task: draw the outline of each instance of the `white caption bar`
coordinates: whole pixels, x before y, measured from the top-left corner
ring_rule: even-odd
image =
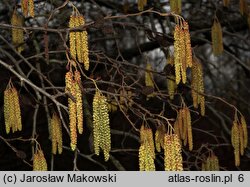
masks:
[[[183,186],[185,183],[185,186],[209,186],[213,185],[220,186],[250,186],[250,172],[240,172],[236,171],[218,172],[166,172],[162,171],[154,172],[137,172],[131,171],[119,172],[103,172],[99,171],[77,172],[62,171],[58,172],[36,172],[28,171],[30,172],[12,171],[0,171],[0,186],[23,186],[27,187],[30,186],[34,187],[41,186],[47,186],[45,187],[54,186],[68,185],[79,186],[99,186],[103,187],[108,186],[119,186],[134,187],[132,186],[141,187],[148,186],[155,187],[155,185],[174,186]]]

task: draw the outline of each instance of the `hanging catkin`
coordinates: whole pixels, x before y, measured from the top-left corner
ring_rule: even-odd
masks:
[[[69,117],[70,135],[71,145],[70,143],[72,151],[73,150],[75,150],[77,142],[77,131],[76,127],[77,123],[76,104],[72,99],[73,98],[68,98]],[[73,73],[70,71],[66,73],[65,77],[66,87],[65,86],[66,92],[70,93],[75,99],[75,83],[73,77]]]
[[[183,25],[184,35],[185,47],[186,66],[188,67],[192,67],[192,54],[191,41],[190,37],[189,26],[187,22],[185,21],[184,20]]]
[[[217,156],[213,153],[212,154],[212,155],[208,157],[207,158],[203,163],[202,161],[202,171],[219,171],[219,160]]]
[[[152,72],[149,71],[152,71],[152,67],[151,64],[147,63],[146,67],[145,78],[145,85],[151,87],[155,88],[154,87],[153,76]]]
[[[244,116],[240,115],[240,119],[239,121],[238,117],[236,112],[235,115],[232,128],[231,131],[231,139],[232,145],[234,149],[235,161],[235,166],[239,166],[240,164],[240,155],[243,155],[244,153],[244,151],[247,146],[248,141],[247,126]]]
[[[77,59],[76,54],[76,32],[74,31],[70,31],[69,35],[70,51],[71,57],[75,60]],[[76,27],[76,16],[72,15],[70,17],[69,23],[69,27],[72,28]]]
[[[18,28],[12,28],[12,41],[14,46],[16,46],[17,50],[19,53],[23,51],[24,49],[23,42],[24,44],[24,34],[22,29]],[[14,10],[11,20],[11,25],[16,26],[22,27],[23,26],[23,22],[22,17],[18,14],[16,10]]]
[[[29,16],[34,17],[34,0],[21,0],[21,7],[24,17],[28,17],[28,15],[31,15]]]
[[[76,96],[76,103],[77,119],[77,125],[79,134],[82,134],[83,132],[83,110],[82,105],[83,107],[82,100],[82,94],[80,86],[81,84],[81,76],[79,71],[77,69],[74,73],[75,84]]]
[[[83,133],[83,117],[82,98],[82,93],[80,88],[81,82],[81,76],[79,71],[75,70],[74,72],[70,71],[66,73],[65,78],[65,83],[66,85],[65,90],[73,97],[69,97],[68,100],[69,115],[70,127],[71,147],[72,150],[75,150],[77,142],[77,128],[80,135],[81,134]]]
[[[179,84],[181,80],[185,85],[187,78],[186,74],[186,70],[188,67],[192,67],[192,53],[190,36],[188,22],[181,20],[176,21],[178,22],[175,27],[174,34],[174,60],[175,70],[176,84]]]
[[[56,113],[53,113],[50,124],[51,126],[51,132],[52,148],[52,153],[55,154],[58,152],[58,154],[61,154],[62,152],[62,127],[60,119]]]
[[[34,9],[34,0],[29,0],[29,13],[31,17],[34,17],[35,16]]]
[[[192,132],[191,117],[189,109],[187,106],[184,106],[183,108],[179,110],[176,121],[174,125],[174,130],[175,134],[177,134],[182,141],[183,139],[183,143],[185,147],[188,143],[189,150],[192,151],[193,149],[193,139]]]
[[[238,119],[235,119],[233,123],[232,129],[231,132],[231,139],[232,145],[234,149],[235,161],[235,166],[239,166],[240,164],[240,140],[239,131],[239,127],[236,120]]]
[[[10,83],[9,83],[6,88],[4,92],[4,109],[5,127],[7,135],[11,129],[13,133],[17,131],[21,131],[22,130],[22,126],[21,113],[19,99],[18,93],[15,87]]]
[[[239,8],[241,15],[249,15],[249,11],[248,4],[246,0],[239,0]]]
[[[248,133],[247,124],[245,119],[243,115],[241,115],[240,120],[240,124],[242,127],[243,134],[244,140],[243,139],[244,148],[247,148],[248,142]]]
[[[164,125],[160,125],[157,129],[155,133],[155,145],[157,152],[160,152],[162,147],[164,150],[164,139],[165,131],[165,127]]]
[[[186,112],[185,111],[186,116],[187,130],[187,140],[188,138],[189,151],[192,151],[193,149],[193,138],[192,133],[191,118],[190,112],[188,108],[189,107],[185,107],[184,109]]]
[[[47,171],[47,163],[42,150],[40,149],[34,154],[33,159],[33,171]]]
[[[96,90],[96,92],[93,101],[93,128],[94,142],[94,146],[95,154],[99,156],[100,149],[102,149],[104,153],[104,156],[106,162],[109,158],[109,154],[111,147],[111,138],[109,121],[108,108],[108,104],[105,96],[102,95],[99,90]]]
[[[147,0],[138,0],[137,5],[138,3],[138,9],[139,11],[143,11],[145,6],[147,5]]]
[[[140,136],[141,144],[139,150],[139,167],[140,171],[154,171],[155,169],[154,158],[155,160],[155,150],[153,138],[153,134],[151,129],[149,128],[145,128],[144,125],[142,125],[140,131]]]
[[[203,117],[205,114],[205,98],[203,94],[204,94],[204,88],[203,73],[202,66],[198,59],[196,58],[193,59],[192,72],[191,70],[192,77],[191,82],[192,92],[193,104],[194,108],[198,108],[198,106],[200,106],[201,114]]]
[[[84,64],[85,71],[89,69],[89,55],[88,42],[88,38],[87,31],[83,30],[85,31],[70,31],[69,35],[70,49],[70,53],[73,60],[78,60],[79,62]],[[69,24],[69,28],[73,28],[77,27],[82,26],[85,24],[85,20],[83,16],[77,12],[78,13],[73,12],[73,13],[70,17]]]
[[[180,35],[181,29],[179,25],[178,24],[175,26],[174,35],[174,60],[175,70],[176,84],[179,84],[181,80],[181,65],[182,67],[181,58],[181,52]]]
[[[174,75],[170,75],[168,79],[167,77],[167,82],[168,92],[170,99],[173,100],[174,98],[175,93],[177,86],[175,80],[175,76]]]
[[[212,36],[212,45],[213,53],[214,55],[218,55],[222,54],[223,50],[224,50],[223,47],[223,37],[221,25],[218,19],[216,18],[215,17],[212,28],[212,32],[210,33],[212,33],[211,38]]]
[[[242,156],[244,153],[244,140],[243,129],[241,124],[240,123],[238,127],[239,129],[239,133],[240,147],[240,155]]]
[[[168,171],[182,171],[183,169],[182,157],[181,152],[181,147],[179,138],[177,134],[165,134],[164,141],[164,160],[165,170]]]
[[[177,14],[181,14],[182,10],[182,1],[180,0],[170,0],[170,7],[171,11]]]
[[[29,0],[21,0],[21,9],[24,16],[25,17],[27,17],[29,12]]]

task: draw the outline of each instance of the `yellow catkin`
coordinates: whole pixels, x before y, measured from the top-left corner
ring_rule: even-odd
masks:
[[[56,124],[58,124],[58,128],[56,128],[57,138],[57,142],[58,154],[61,154],[63,150],[63,138],[61,121],[58,117],[58,121],[60,121]]]
[[[230,0],[223,0],[223,6],[228,7],[230,3]]]
[[[160,134],[159,130],[156,130],[155,135],[155,145],[157,152],[160,152],[161,150],[160,138]]]
[[[77,58],[80,63],[83,63],[83,52],[82,54],[83,47],[81,39],[81,31],[75,31],[76,35],[76,44],[75,42],[76,48]],[[80,18],[83,16],[77,15],[75,18],[75,27],[80,27],[78,26],[83,25],[83,19]]]
[[[15,115],[15,106],[12,101],[14,97],[14,93],[12,88],[11,87],[10,92],[11,103],[10,108],[10,118],[12,133],[16,132],[17,130],[16,120]]]
[[[240,151],[235,149],[234,151],[235,159],[235,166],[240,166]]]
[[[70,98],[68,98],[69,117],[70,134],[71,144],[71,149],[74,150],[75,150],[77,143],[77,127],[76,129],[77,122],[77,118],[76,103]],[[69,72],[67,72],[65,76],[66,90],[68,92],[75,98],[76,98],[75,82],[73,78],[73,74],[70,70]]]
[[[232,145],[234,149],[235,161],[235,166],[239,166],[240,164],[240,144],[239,129],[236,119],[233,123],[233,124],[231,132],[231,139]]]
[[[180,136],[183,141],[184,137],[184,135],[183,137],[184,133],[183,130],[184,132],[183,114],[181,110],[178,112],[177,121],[179,130]]]
[[[145,128],[143,124],[140,129],[140,135],[141,145],[139,151],[139,161],[140,171],[151,171],[155,170],[155,166],[154,162],[155,156],[155,150],[153,138],[153,134],[151,129],[149,128]],[[159,145],[160,147],[160,142]],[[158,132],[160,132],[159,130]]]
[[[146,137],[147,137],[146,134],[146,130],[143,124],[140,129],[140,142],[142,143],[147,140]]]
[[[149,145],[142,143],[139,149],[139,167],[140,171],[155,171],[154,157],[153,159],[151,156],[152,155],[148,153],[150,149]]]
[[[239,6],[240,12],[243,16],[244,12],[244,0],[239,0]]]
[[[42,150],[38,150],[39,160],[41,164],[41,170],[43,171],[47,171],[47,163]]]
[[[5,128],[7,135],[11,129],[13,133],[17,131],[21,131],[22,130],[22,126],[21,113],[19,99],[18,93],[16,89],[13,85],[9,84],[6,88],[4,92],[4,112],[5,124]]]
[[[188,124],[187,119],[187,110],[184,108],[180,110],[180,113],[182,113],[182,122],[183,130],[182,128],[182,133],[181,137],[182,135],[182,141],[183,139],[184,146],[186,146],[188,141],[187,142],[188,138],[187,133],[188,129],[188,125],[186,124]]]
[[[145,73],[145,85],[151,87],[155,88],[154,87],[153,75],[152,72],[149,71],[152,71],[152,67],[151,64],[147,63],[146,68],[147,71]]]
[[[28,4],[29,8],[29,14],[32,18],[33,17],[35,16],[34,9],[34,0],[29,0]]]
[[[193,139],[192,132],[191,117],[190,112],[188,108],[186,106],[185,111],[186,109],[186,114],[187,128],[187,134],[188,140],[189,150],[192,151],[193,149]]]
[[[85,71],[89,69],[89,57],[88,40],[88,36],[87,31],[83,30],[85,31],[70,31],[69,37],[70,43],[70,50],[71,56],[74,60],[78,60],[79,62],[84,64]],[[69,25],[70,28],[73,28],[81,26],[85,24],[85,20],[83,16],[79,14],[75,15],[72,15],[70,16]]]
[[[170,7],[171,11],[176,13],[177,14],[181,14],[182,8],[182,4],[181,0],[170,0]]]
[[[82,105],[83,107],[82,100],[82,92],[80,87],[81,83],[81,76],[79,71],[77,69],[74,73],[75,84],[76,96],[76,103],[77,119],[77,125],[79,134],[82,134],[83,132],[83,110]]]
[[[166,134],[164,138],[164,160],[165,170],[168,171],[182,171],[183,169],[182,158],[181,151],[181,147],[179,138],[177,134]]]
[[[181,60],[181,46],[179,38],[180,38],[181,29],[179,25],[177,25],[175,26],[174,35],[174,60],[175,70],[176,84],[179,84],[181,80],[181,69],[182,65]]]
[[[76,32],[74,31],[70,31],[69,35],[70,51],[71,56],[75,61],[76,59]],[[72,15],[70,17],[69,24],[69,28],[73,28],[76,27],[76,16]]]
[[[193,101],[193,106],[194,108],[198,108],[199,103],[198,102],[199,93],[198,95],[199,88],[199,84],[198,69],[198,62],[195,60],[194,60],[191,73],[191,89],[192,87],[191,93]]]
[[[249,11],[248,6],[248,4],[246,0],[240,0],[239,3],[239,8],[241,15],[248,15]]]
[[[223,37],[221,25],[218,19],[216,18],[213,23],[212,28],[211,36],[212,38],[212,45],[213,53],[214,55],[218,55],[222,54],[223,50]]]
[[[11,90],[9,89],[5,89],[4,94],[4,111],[5,127],[6,133],[9,134],[11,127],[11,121],[10,117],[11,107]]]
[[[153,158],[155,158],[155,150],[153,136],[152,129],[148,128],[145,128],[144,125],[142,125],[140,131],[140,137],[141,143],[143,143],[147,145],[146,147],[149,146],[148,154],[149,152],[151,156]]]
[[[25,18],[26,16],[27,18],[29,11],[29,0],[21,0],[21,6],[22,12]]]
[[[22,126],[21,113],[19,99],[18,93],[15,87],[12,88],[13,96],[12,100],[15,112],[14,111],[15,115],[15,124],[17,128],[16,130],[20,131],[22,130]]]
[[[75,101],[72,101],[69,97],[68,102],[69,113],[70,129],[70,137],[71,141],[70,146],[71,144],[71,149],[74,151],[76,147],[77,143],[77,133],[76,122],[77,124],[76,115],[76,106],[74,102]]]
[[[206,163],[204,162],[202,162],[201,170],[204,171],[206,171]]]
[[[111,147],[111,139],[109,122],[108,109],[108,104],[105,96],[101,95],[100,91],[98,90],[97,90],[94,97],[93,102],[93,126],[94,142],[94,146],[95,154],[99,155],[100,149],[101,148],[102,149],[104,153],[104,158],[106,162],[109,158],[109,154]]]
[[[192,67],[192,51],[190,38],[189,27],[187,22],[186,21],[178,20],[178,22],[175,27],[174,34],[174,62],[175,68],[176,84],[179,84],[181,80],[185,85],[187,78],[186,72],[188,67]]]
[[[33,171],[37,171],[41,170],[40,167],[41,169],[39,159],[39,156],[36,152],[33,157]]]
[[[208,157],[205,163],[205,171],[211,171],[211,159],[212,158]]]
[[[82,50],[82,59],[83,57],[82,62],[83,60],[85,70],[89,70],[89,56],[88,41],[88,36],[87,31],[82,31],[81,34]],[[80,16],[80,22],[83,26],[85,23],[85,21],[83,16]]]
[[[118,103],[117,105],[116,101],[112,100],[108,102],[108,106],[109,112],[116,112],[118,109]]]
[[[138,3],[138,9],[139,11],[143,11],[144,8],[147,4],[147,0],[138,0],[137,5]]]
[[[19,53],[23,51],[24,49],[23,42],[24,44],[24,34],[22,29],[16,28],[12,28],[12,40],[13,44],[17,47],[17,50]],[[16,12],[16,9],[13,13],[11,20],[11,25],[16,26],[20,26],[20,28],[23,24],[23,21],[21,16]]]
[[[33,171],[47,171],[47,163],[42,150],[37,150],[37,153],[34,154],[33,161]]]
[[[241,124],[238,126],[239,130],[239,135],[240,149],[240,155],[243,155],[244,153],[244,138],[242,125]]]
[[[212,155],[208,157],[207,157],[206,161],[202,163],[202,171],[219,171],[219,160],[217,156],[213,153],[212,154]]]
[[[173,140],[175,155],[174,161],[175,165],[175,171],[183,171],[183,162],[182,164],[183,160],[182,158],[181,147],[180,140],[177,134],[173,134]]]
[[[52,153],[55,154],[57,153],[57,140],[56,127],[57,127],[55,123],[56,123],[55,116],[55,114],[53,114],[51,119],[50,122],[50,133],[52,145]]]
[[[146,155],[145,150],[145,145],[143,144],[142,143],[139,149],[139,170],[141,171],[145,171],[145,153]]]
[[[169,65],[174,66],[174,56],[171,55],[167,57],[166,65],[167,64],[171,64]]]
[[[219,171],[220,170],[219,167],[219,160],[217,156],[213,154],[212,156],[213,164],[213,171]]]
[[[120,92],[119,102],[121,106],[122,105],[123,106],[126,102],[127,98],[126,100],[127,95],[127,91],[125,89],[121,89]]]
[[[181,69],[181,73],[182,81],[185,85],[187,77],[186,74],[186,70],[187,66],[186,61],[186,51],[185,36],[184,31],[181,27],[179,34],[179,38],[178,38],[180,46],[179,52],[180,52]]]
[[[205,116],[205,97],[204,96],[200,96],[200,103],[201,115],[204,116]],[[204,92],[203,90],[202,92]]]
[[[204,94],[204,88],[203,71],[202,66],[198,59],[196,58],[195,57],[193,61],[192,72],[192,77],[191,82],[192,92],[193,104],[194,108],[198,108],[199,104],[200,105],[201,115],[204,116],[205,114],[205,98],[203,94]]]
[[[187,67],[192,67],[192,54],[191,41],[190,37],[189,26],[187,22],[185,21],[184,20],[183,27],[184,31],[185,47],[186,59],[186,63]]]
[[[203,75],[203,71],[201,63],[197,63],[197,65],[198,73],[197,71],[198,77],[198,89],[199,93],[198,97],[198,101],[200,104],[201,115],[204,116],[205,114],[205,99],[204,95],[201,94],[204,94],[204,84]]]
[[[51,133],[52,149],[52,153],[55,154],[58,152],[58,154],[61,154],[62,152],[62,130],[61,123],[60,119],[56,113],[53,113],[50,124],[51,126]]]
[[[164,125],[160,125],[157,129],[155,133],[155,146],[157,151],[160,152],[162,147],[164,150],[164,139],[165,131],[165,127]]]
[[[180,128],[179,125],[180,127],[179,122],[178,118],[177,118],[174,124],[174,133],[177,134],[181,139],[181,135]]]
[[[172,135],[166,134],[164,138],[164,159],[165,171],[173,171],[174,166],[173,165],[173,154],[172,150],[173,152],[172,146],[173,148],[173,144],[171,136]]]
[[[155,159],[155,150],[153,136],[152,129],[146,129],[147,143],[149,145],[150,151],[149,151],[151,155],[152,158]]]
[[[243,145],[244,143],[244,148],[246,148],[248,144],[248,133],[247,124],[245,119],[244,116],[241,115],[240,122],[242,127],[243,133],[244,141]]]

